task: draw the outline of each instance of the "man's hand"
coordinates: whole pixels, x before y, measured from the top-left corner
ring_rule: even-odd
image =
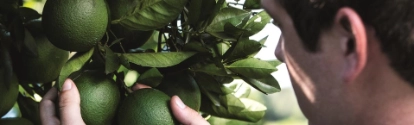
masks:
[[[78,90],[76,86],[72,80],[67,79],[62,87],[62,91],[58,94],[57,88],[52,88],[43,98],[40,104],[40,114],[41,120],[43,125],[86,125],[82,119],[80,109],[80,98]],[[203,119],[199,113],[188,107],[184,104],[178,96],[173,96],[170,103],[173,113],[176,119],[181,123],[185,125],[210,125],[207,121]],[[53,103],[57,96],[59,94],[59,102],[60,118],[57,117],[55,111],[56,109],[54,103]],[[149,88],[151,87],[142,84],[138,84],[134,86],[133,85],[132,90],[136,91],[136,90],[145,88]]]
[[[56,88],[53,88],[47,92],[40,103],[40,114],[42,125],[85,125],[84,121],[82,119],[80,109],[80,96],[77,88],[73,81],[69,79],[67,79],[62,87],[62,91],[58,94],[58,92]],[[59,95],[59,106],[58,110],[60,110],[60,117],[59,119],[56,115],[55,109],[56,110],[54,102],[57,96],[58,95]]]

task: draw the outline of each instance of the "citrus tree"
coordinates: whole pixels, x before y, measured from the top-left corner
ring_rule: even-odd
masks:
[[[79,90],[81,97],[81,110],[83,118],[87,124],[177,124],[170,111],[169,106],[166,102],[173,95],[178,95],[185,104],[197,111],[206,118],[214,116],[251,122],[257,122],[264,116],[266,107],[259,103],[248,98],[250,86],[264,94],[269,94],[281,91],[278,83],[271,74],[281,62],[274,60],[261,60],[254,57],[264,46],[267,37],[258,41],[248,38],[262,30],[271,20],[268,14],[260,10],[260,0],[247,0],[243,3],[230,3],[223,0],[47,0],[41,14],[30,8],[22,7],[23,0],[0,0],[0,116],[6,114],[17,101],[23,118],[5,119],[0,120],[0,124],[40,124],[37,95],[41,97],[53,87],[61,88],[65,79],[70,78],[74,80]],[[153,88],[132,91],[131,87],[136,83],[144,84]],[[234,79],[241,79],[246,82],[242,84],[231,84]],[[242,5],[239,9],[234,5]]]

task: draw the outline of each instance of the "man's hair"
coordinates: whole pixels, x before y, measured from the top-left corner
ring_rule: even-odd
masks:
[[[321,31],[331,26],[338,10],[343,7],[349,7],[355,10],[363,20],[364,24],[371,26],[375,29],[376,36],[379,38],[382,51],[387,55],[390,60],[392,68],[404,79],[414,85],[414,30],[413,32],[414,24],[414,0],[281,0],[281,4],[285,7],[292,19],[296,29],[304,44],[306,49],[312,52],[317,52],[319,48],[318,42]]]

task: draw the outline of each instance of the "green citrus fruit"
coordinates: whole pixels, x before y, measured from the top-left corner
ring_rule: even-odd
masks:
[[[2,72],[0,72],[0,111],[0,117],[4,115],[12,108],[16,101],[18,96],[19,91],[18,88],[18,80],[15,75],[12,76],[10,80],[10,82],[6,82],[5,76],[7,75]],[[2,70],[1,68],[0,71]]]
[[[184,72],[180,72],[180,73],[169,75],[164,76],[164,77],[160,85],[156,87],[159,90],[171,96],[175,95],[179,96],[182,101],[188,106],[197,111],[199,111],[201,104],[201,95],[200,90],[197,84],[192,76]]]
[[[41,20],[36,20],[38,21],[33,21],[27,24],[26,26],[29,31],[33,37],[37,46],[38,56],[36,57],[21,55],[18,61],[15,61],[15,65],[14,67],[19,79],[25,80],[29,82],[33,82],[40,83],[50,82],[56,79],[60,73],[63,66],[69,58],[69,52],[58,48],[51,44],[50,42],[44,34],[42,27]]]
[[[5,118],[0,120],[0,125],[32,125],[34,124],[30,121],[24,118]]]
[[[98,72],[83,72],[80,76],[74,79],[74,81],[79,91],[81,99],[81,115],[85,123],[89,125],[109,125],[112,123],[114,115],[116,111],[120,98],[120,94],[116,85],[115,81],[108,77],[104,73]]]
[[[134,92],[130,94],[124,99],[119,108],[117,112],[117,124],[122,125],[172,125],[177,124],[172,114],[169,106],[170,102],[170,97],[164,93],[160,91],[155,89],[148,88],[146,89],[141,89]]]
[[[150,38],[153,33],[153,31],[142,31],[129,29],[123,26],[119,25],[111,25],[111,30],[117,38],[125,38],[120,42],[122,43],[122,47],[126,50],[132,49],[136,49],[142,45]],[[142,0],[108,0],[108,3],[110,10],[111,19],[114,20],[119,19],[125,16],[128,16]],[[114,51],[121,51],[121,49],[119,45],[115,45],[111,47]],[[114,41],[115,40],[112,36],[114,35],[110,35],[111,37],[110,41]]]
[[[108,13],[107,6],[105,0],[47,0],[44,7],[42,19],[44,28],[47,36],[52,43],[54,45],[62,49],[70,51],[86,51],[92,48],[105,34],[108,23]]]

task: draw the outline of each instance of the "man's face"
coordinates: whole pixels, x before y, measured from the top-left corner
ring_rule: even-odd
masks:
[[[343,91],[340,86],[342,82],[341,76],[342,70],[346,67],[343,67],[343,59],[337,54],[342,54],[338,48],[342,47],[334,42],[338,39],[334,34],[329,32],[329,28],[321,33],[318,48],[319,46],[319,52],[310,52],[305,49],[302,39],[298,36],[291,18],[279,2],[278,0],[262,0],[262,5],[264,8],[274,20],[274,23],[281,29],[282,33],[279,44],[275,51],[275,54],[277,58],[285,62],[287,65],[292,84],[300,106],[304,114],[308,119],[317,121],[329,119],[338,115],[332,114],[337,112],[342,104],[340,102]]]

